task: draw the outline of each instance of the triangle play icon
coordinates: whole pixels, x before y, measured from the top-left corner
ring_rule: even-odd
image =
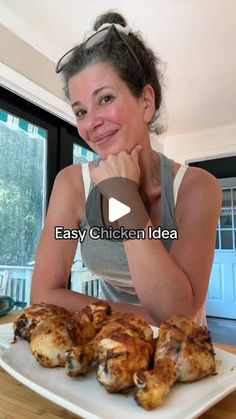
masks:
[[[120,201],[114,198],[109,198],[108,214],[108,218],[110,222],[113,222],[117,220],[122,217],[131,212],[131,208]]]

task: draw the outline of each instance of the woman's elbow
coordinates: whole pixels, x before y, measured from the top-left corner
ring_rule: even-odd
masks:
[[[33,285],[31,288],[30,298],[30,302],[31,306],[33,304],[39,304],[43,302],[44,302],[43,294],[42,290],[37,290]]]

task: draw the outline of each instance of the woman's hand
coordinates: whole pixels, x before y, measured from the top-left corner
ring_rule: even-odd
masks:
[[[97,185],[101,182],[115,177],[118,178],[124,178],[130,180],[134,182],[138,185],[140,176],[140,169],[138,160],[139,156],[139,152],[141,151],[142,147],[141,145],[136,145],[130,153],[123,151],[115,155],[111,154],[105,159],[100,161],[98,166],[93,168],[91,175],[93,182]]]

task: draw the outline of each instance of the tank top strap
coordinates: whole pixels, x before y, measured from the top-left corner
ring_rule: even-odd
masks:
[[[170,229],[176,227],[175,218],[174,198],[173,189],[173,160],[167,158],[166,156],[159,152],[160,164],[161,188],[161,224],[162,228],[166,228]]]
[[[176,206],[177,199],[178,195],[179,188],[183,179],[184,176],[188,167],[189,166],[183,165],[181,165],[178,170],[175,176],[173,185],[174,195],[174,206]]]
[[[89,163],[87,162],[88,163],[84,163],[81,165],[82,169],[82,175],[84,187],[85,193],[85,201],[87,201],[88,195],[89,194],[90,180]]]

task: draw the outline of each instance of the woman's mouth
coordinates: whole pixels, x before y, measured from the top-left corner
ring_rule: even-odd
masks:
[[[95,144],[99,146],[101,145],[105,145],[106,144],[111,140],[118,130],[114,130],[109,132],[108,132],[99,136],[94,139]]]

